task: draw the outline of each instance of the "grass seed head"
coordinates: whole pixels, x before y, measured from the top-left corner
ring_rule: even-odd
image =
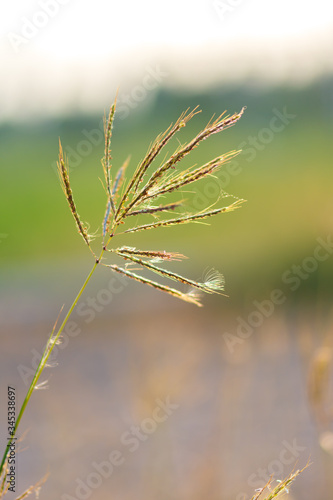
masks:
[[[93,252],[96,264],[100,262],[112,270],[189,302],[200,305],[198,292],[215,293],[222,293],[224,286],[223,276],[218,271],[212,271],[200,282],[187,278],[175,272],[159,267],[158,262],[184,259],[182,254],[160,250],[138,250],[133,247],[125,246],[110,249],[111,242],[117,234],[124,234],[202,221],[218,214],[230,212],[241,206],[244,200],[236,200],[228,206],[213,209],[209,207],[197,213],[177,214],[176,209],[185,204],[183,198],[169,203],[156,203],[157,199],[178,191],[186,186],[216,173],[223,164],[239,153],[239,151],[233,151],[219,156],[198,167],[191,167],[184,170],[180,168],[175,172],[175,167],[200,144],[203,140],[236,124],[246,109],[227,117],[224,113],[216,119],[211,121],[189,142],[180,146],[154,170],[153,163],[167,143],[200,111],[197,107],[192,110],[187,109],[180,117],[154,140],[143,159],[138,165],[133,175],[126,181],[125,175],[130,158],[118,169],[112,182],[111,145],[112,132],[116,109],[116,98],[110,109],[108,118],[105,122],[105,147],[102,162],[105,182],[106,206],[102,223],[102,249],[98,259]],[[63,189],[80,234],[88,245],[90,243],[86,227],[82,223],[75,205],[69,179],[69,172],[60,142],[58,168]],[[193,291],[184,293],[135,273],[133,266],[144,271],[149,271],[188,287]],[[106,264],[102,256],[107,249],[127,261],[124,269],[114,264]],[[153,217],[155,221],[142,224],[137,223],[137,218]],[[135,220],[136,224],[129,224],[120,232],[119,228],[130,220]],[[169,214],[175,212],[172,219]]]

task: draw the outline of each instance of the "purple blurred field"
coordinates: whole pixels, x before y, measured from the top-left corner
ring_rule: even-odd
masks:
[[[289,499],[312,498],[330,500],[333,487],[331,475],[333,456],[319,445],[320,436],[331,429],[332,393],[319,393],[326,387],[319,378],[325,368],[325,353],[331,353],[332,311],[326,310],[325,320],[317,321],[312,305],[292,311],[278,310],[230,353],[223,337],[224,332],[234,333],[238,316],[247,314],[222,301],[220,309],[210,307],[209,303],[201,310],[149,292],[140,293],[140,287],[129,293],[128,300],[132,305],[133,313],[121,310],[117,301],[89,325],[82,320],[77,322],[81,331],[57,356],[58,366],[47,370],[49,389],[35,393],[22,422],[21,431],[28,430],[18,464],[19,489],[36,481],[48,471],[52,474],[42,489],[41,498],[55,499],[76,498],[77,479],[99,486],[80,490],[95,499],[110,498],[152,498],[198,499],[203,497],[240,500],[251,497],[255,488],[263,484],[263,478],[274,472],[280,480],[296,465],[299,469],[310,459],[312,464],[293,485]],[[25,386],[18,373],[17,365],[28,367],[36,351],[41,351],[53,321],[45,320],[24,325],[12,320],[6,326],[6,336],[2,339],[1,392],[10,384],[16,386],[19,402],[24,396]],[[122,461],[99,483],[95,465],[107,461],[116,449]],[[170,402],[169,414],[162,408]],[[1,393],[1,402],[7,396]]]

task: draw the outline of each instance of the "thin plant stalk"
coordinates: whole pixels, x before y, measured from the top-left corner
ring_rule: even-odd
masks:
[[[49,338],[38,366],[22,405],[15,424],[12,437],[8,441],[8,443],[4,453],[0,467],[0,476],[1,476],[11,444],[15,437],[18,427],[27,405],[34,390],[37,387],[37,383],[55,346],[59,340],[61,334],[79,299],[91,278],[97,266],[98,262],[96,261],[85,281],[80,290],[69,309],[59,329],[55,335],[53,330]],[[104,252],[104,250],[102,250],[101,257]]]
[[[24,413],[27,405],[33,392],[37,387],[37,383],[46,366],[47,362],[65,327],[81,296],[93,275],[106,250],[107,244],[102,250],[100,256],[95,262],[90,272],[84,282],[81,288],[70,307],[65,317],[56,334],[54,335],[56,324],[55,324],[52,332],[49,338],[34,376],[27,393],[23,402],[15,424],[13,434],[9,440],[0,465],[0,477],[1,477],[6,460],[11,444],[16,436],[17,429]],[[111,238],[110,236],[108,243],[110,242]]]

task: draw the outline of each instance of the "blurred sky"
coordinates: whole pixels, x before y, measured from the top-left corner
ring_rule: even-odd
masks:
[[[118,85],[123,92],[130,92],[135,85],[163,86],[170,88],[180,86],[187,89],[202,89],[220,83],[247,80],[272,83],[289,81],[294,84],[305,83],[322,73],[333,72],[333,0],[177,0],[162,2],[143,0],[110,1],[106,0],[83,1],[75,0],[17,0],[0,2],[0,51],[1,65],[0,96],[0,121],[81,111],[99,111],[112,101]]]

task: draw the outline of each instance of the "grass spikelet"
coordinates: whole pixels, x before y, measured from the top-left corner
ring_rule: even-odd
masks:
[[[112,157],[111,156],[111,143],[113,123],[115,114],[116,104],[117,97],[116,96],[114,103],[111,105],[107,122],[105,121],[104,125],[105,137],[105,147],[103,163],[106,184],[108,188],[108,192],[112,191],[111,190],[110,186],[111,184],[111,173],[110,175]]]
[[[128,157],[123,164],[119,169],[115,178],[115,180],[112,187],[112,195],[113,199],[115,199],[118,193],[118,192],[122,185],[125,179],[125,173],[130,161],[130,156],[128,156]]]
[[[69,174],[61,143],[59,138],[59,160],[57,164],[58,168],[59,176],[62,184],[63,190],[66,196],[69,206],[74,218],[79,232],[88,246],[90,246],[89,237],[86,228],[81,221],[75,205],[72,190],[70,185]]]
[[[118,192],[122,185],[124,181],[125,177],[125,172],[130,160],[130,155],[125,161],[118,171],[114,182],[111,190],[111,194],[107,201],[105,213],[103,220],[103,238],[104,238],[109,229],[111,221],[111,217],[115,214],[114,200],[116,200]],[[113,208],[111,212],[112,206]]]
[[[158,212],[166,212],[182,206],[183,202],[183,200],[181,200],[181,201],[165,205],[153,206],[152,206],[131,212],[127,212],[126,216],[130,216],[146,214],[155,214]]]
[[[102,160],[104,175],[106,185],[107,199],[106,208],[103,220],[103,238],[108,230],[110,224],[111,208],[114,215],[115,213],[115,207],[113,199],[113,191],[116,190],[115,184],[112,188],[111,186],[112,182],[111,177],[111,144],[112,130],[116,107],[117,95],[116,95],[114,103],[110,107],[108,119],[104,118],[104,128],[105,142],[104,157]]]
[[[167,261],[175,260],[179,261],[187,257],[182,254],[175,252],[158,251],[144,250],[137,250],[136,248],[128,247],[121,247],[116,249],[110,249],[112,251],[119,254],[123,254],[124,258],[126,258],[125,255],[132,255],[137,256],[151,260],[158,261],[168,260]]]
[[[125,230],[124,232],[127,233],[135,232],[149,229],[153,229],[159,227],[165,227],[173,225],[183,224],[198,221],[222,213],[226,213],[234,210],[240,207],[240,206],[245,200],[240,199],[231,204],[230,206],[216,209],[209,211],[177,218],[173,219],[159,221],[152,223],[139,226]]]
[[[105,236],[108,231],[110,223],[111,205],[110,201],[108,200],[107,202],[106,209],[103,221],[103,237]]]
[[[194,294],[187,294],[183,293],[178,290],[158,283],[151,280],[138,275],[131,271],[121,268],[114,264],[110,264],[106,266],[112,269],[112,270],[125,275],[135,280],[153,287],[154,288],[165,292],[184,301],[192,303],[202,308],[202,305]]]

